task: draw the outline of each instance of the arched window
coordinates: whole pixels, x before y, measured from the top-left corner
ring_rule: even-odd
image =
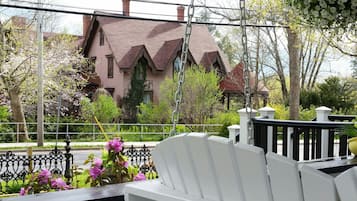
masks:
[[[179,55],[177,56],[176,57],[173,63],[174,71],[175,72],[179,72],[180,71],[181,59]]]

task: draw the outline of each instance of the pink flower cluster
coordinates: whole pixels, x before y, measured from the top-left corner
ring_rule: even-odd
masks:
[[[38,175],[38,183],[41,185],[49,184],[48,183],[52,176],[50,171],[46,169],[43,169]]]
[[[52,179],[51,182],[51,186],[53,189],[60,190],[67,190],[72,188],[68,185],[66,183],[62,178],[55,178],[57,179]]]
[[[93,161],[94,166],[91,167],[89,171],[89,173],[93,180],[94,180],[98,177],[103,173],[105,169],[102,167],[102,163],[103,163],[101,159],[97,158],[96,157]]]
[[[114,150],[113,151],[116,153],[120,153],[118,152],[122,151],[123,147],[123,142],[119,139],[112,139],[114,140],[110,140],[106,145],[107,146],[105,146],[108,151]]]
[[[136,181],[141,181],[146,180],[146,176],[142,173],[138,173],[134,178],[133,180]]]
[[[25,195],[30,193],[35,189],[39,188],[41,190],[46,190],[50,189],[59,190],[67,190],[73,188],[69,185],[67,185],[65,181],[64,182],[62,178],[52,178],[52,175],[50,171],[46,169],[43,169],[36,175],[32,177],[30,185],[26,187],[22,187],[20,190],[19,194],[21,195]]]

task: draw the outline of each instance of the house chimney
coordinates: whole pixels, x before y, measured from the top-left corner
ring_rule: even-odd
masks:
[[[184,21],[184,15],[185,7],[181,5],[177,7],[177,20],[180,21]]]
[[[88,31],[88,29],[90,25],[91,20],[91,16],[89,15],[83,15],[83,33],[82,31],[83,36],[85,36],[87,31]]]
[[[123,8],[123,15],[125,16],[129,16],[130,14],[130,0],[122,0]]]

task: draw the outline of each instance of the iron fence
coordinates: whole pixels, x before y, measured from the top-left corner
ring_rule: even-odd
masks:
[[[146,137],[151,137],[159,141],[169,136],[172,129],[172,124],[135,124],[113,123],[103,123],[102,125],[106,134],[113,136],[118,135],[128,137],[128,138],[133,137],[139,141],[144,141]],[[96,123],[52,123],[44,122],[44,134],[45,140],[56,139],[56,138],[63,139],[68,135],[73,139],[79,139],[88,138],[92,140],[102,140],[103,136]],[[19,128],[22,123],[10,122],[0,122],[0,137],[2,142],[11,142],[19,140],[19,135],[24,134]],[[178,124],[176,130],[179,132],[204,132],[210,134],[218,134],[223,124]],[[31,122],[27,123],[28,133],[31,139],[36,140],[37,136],[37,123]],[[58,132],[57,131],[57,126],[59,127]]]

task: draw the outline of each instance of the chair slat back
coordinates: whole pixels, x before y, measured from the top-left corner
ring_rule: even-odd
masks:
[[[186,187],[187,193],[191,196],[195,198],[202,198],[202,196],[200,188],[198,181],[198,177],[196,171],[193,166],[193,160],[188,150],[188,146],[186,136],[185,138],[186,134],[182,134],[172,137],[175,138],[175,143],[173,144],[172,151],[178,153],[176,154],[177,158],[177,163],[183,174],[183,181]]]
[[[218,186],[217,178],[214,171],[213,166],[212,159],[209,153],[208,143],[207,139],[207,135],[203,133],[191,133],[186,136],[186,141],[188,145],[188,150],[192,157],[195,171],[197,174],[199,185],[201,187],[201,191],[204,199],[213,200],[222,200],[220,192]]]
[[[177,154],[181,154],[174,151],[173,150],[174,145],[175,147],[176,139],[178,138],[168,138],[161,142],[160,144],[160,152],[164,159],[166,163],[166,165],[171,176],[174,189],[178,191],[186,194],[187,192],[186,187],[184,184],[183,180],[184,174],[182,173],[177,160]]]
[[[300,170],[303,190],[304,200],[307,201],[314,201],[318,200],[329,201],[339,201],[338,196],[335,184],[334,179],[333,177],[320,171],[308,166],[309,165],[304,165]]]
[[[239,173],[239,168],[235,159],[232,141],[230,141],[226,138],[216,136],[212,136],[208,138],[209,151],[212,157],[214,170],[216,171],[216,174],[220,191],[221,191],[222,199],[225,201],[244,201],[245,199]]]
[[[353,167],[355,168],[351,168],[342,173],[335,178],[335,181],[338,193],[341,201],[356,201],[357,199],[357,167]]]
[[[162,155],[161,154],[161,149],[160,151],[161,144],[158,144],[154,147],[156,148],[152,150],[152,158],[159,176],[159,179],[162,181],[163,185],[164,185],[170,188],[174,189],[171,176],[168,170],[168,168],[164,159]]]
[[[280,155],[270,152],[266,156],[268,167],[268,172],[270,176],[271,185],[273,197],[274,201],[303,201],[303,197],[302,188],[301,182],[298,170],[297,162]]]
[[[264,150],[261,148],[244,144],[238,143],[233,146],[235,151],[241,179],[245,195],[247,200],[272,201],[273,201],[270,183],[269,180]]]

